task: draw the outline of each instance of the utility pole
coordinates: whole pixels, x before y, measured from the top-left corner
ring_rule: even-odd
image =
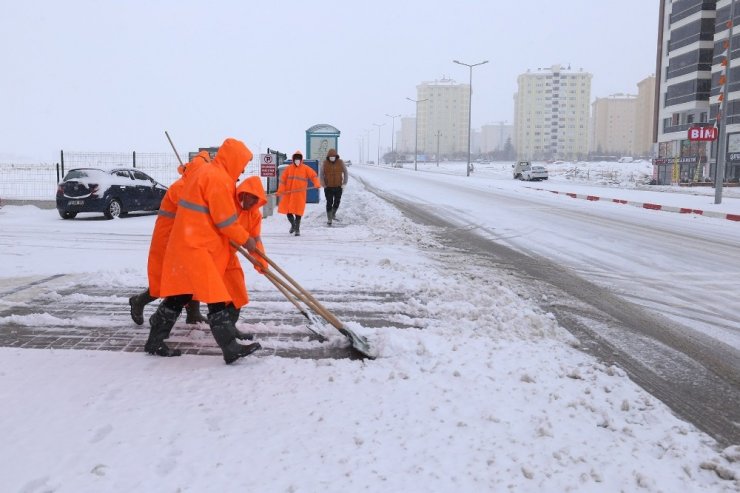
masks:
[[[392,130],[391,134],[392,138],[391,147],[391,151],[393,155],[393,160],[395,164],[396,161],[396,154],[394,142],[395,132],[395,118],[397,118],[401,116],[400,114],[396,115],[394,115],[386,114],[385,116],[392,118]]]
[[[380,163],[380,151],[381,127],[385,125],[386,124],[378,124],[374,123],[372,124],[378,128],[378,140],[377,163],[376,163],[379,167]]]
[[[719,136],[718,140],[719,148],[716,162],[715,185],[715,204],[721,204],[726,163],[728,142],[727,141],[727,129],[729,121],[727,117],[728,109],[728,87],[731,83],[731,73],[732,41],[735,13],[735,0],[731,1],[730,17],[726,24],[729,30],[727,40],[725,44],[724,73],[720,78],[720,82],[722,86],[720,109],[717,119],[717,123],[719,126]]]
[[[441,132],[439,129],[436,134],[437,140],[437,153],[436,151],[437,159],[437,167],[439,167],[440,157],[440,138]]]
[[[365,163],[369,163],[370,159],[369,160],[370,152],[370,135],[371,129],[363,129],[366,133],[367,138],[366,139],[366,150],[365,148],[366,154]]]
[[[415,103],[416,104],[415,115],[415,139],[414,162],[414,168],[416,172],[417,170],[418,145],[418,126],[419,128],[418,121],[418,104],[421,102],[428,101],[428,99],[415,100],[407,97],[406,99]]]
[[[471,135],[472,131],[471,127],[472,119],[472,71],[473,67],[487,63],[488,63],[488,60],[473,64],[468,64],[461,62],[457,60],[453,60],[453,64],[454,63],[466,66],[469,68],[469,111],[468,134],[468,156],[467,163],[466,176],[470,176],[471,166]]]

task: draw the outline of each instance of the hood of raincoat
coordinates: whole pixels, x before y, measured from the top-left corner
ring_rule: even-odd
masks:
[[[212,164],[223,166],[231,178],[236,181],[244,170],[246,166],[253,158],[253,154],[249,148],[241,141],[231,138],[227,138],[220,147]]]
[[[267,202],[264,188],[261,180],[257,175],[248,177],[237,187],[236,194],[237,203],[240,203],[239,197],[240,193],[248,193],[258,197],[258,201],[254,207],[257,208],[263,206]]]
[[[187,176],[192,173],[203,165],[210,162],[210,154],[206,151],[200,151],[191,161],[181,166],[183,168],[182,173],[183,175]]]
[[[332,148],[333,149],[329,149],[326,156],[327,160],[330,157],[334,156],[338,158],[339,158],[339,156],[336,150]]]
[[[293,161],[293,163],[292,164],[297,166],[299,164],[303,161],[304,157],[302,151],[298,150],[292,154],[291,158],[292,160],[292,156],[299,155],[301,156],[301,160],[298,162]]]

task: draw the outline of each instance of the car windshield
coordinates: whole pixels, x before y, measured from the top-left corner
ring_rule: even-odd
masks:
[[[76,179],[95,177],[99,177],[103,174],[103,170],[91,169],[75,169],[68,172],[64,179],[66,181]]]

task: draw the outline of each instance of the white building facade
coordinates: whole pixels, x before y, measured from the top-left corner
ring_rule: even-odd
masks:
[[[515,143],[518,159],[529,160],[550,160],[557,159],[568,160],[585,159],[588,154],[590,104],[592,75],[582,70],[574,71],[557,64],[548,68],[522,74],[518,78],[518,89],[515,95],[515,116],[514,127]]]
[[[452,79],[443,79],[430,82],[424,82],[417,86],[418,112],[417,116],[418,148],[419,153],[428,156],[436,155],[438,146],[441,155],[450,157],[456,155],[467,154],[468,138],[468,118],[470,86],[466,84],[458,84]]]

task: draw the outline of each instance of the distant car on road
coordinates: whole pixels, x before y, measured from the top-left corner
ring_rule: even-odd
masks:
[[[513,178],[526,181],[534,181],[547,180],[549,176],[548,172],[544,166],[538,165],[533,165],[527,161],[519,161],[516,165],[512,165],[514,169],[513,172]]]
[[[136,168],[118,168],[110,170],[91,168],[77,168],[69,171],[58,185],[56,196],[56,205],[60,216],[64,219],[74,219],[78,213],[93,212],[103,213],[106,218],[111,219],[135,211],[157,211],[168,188]]]
[[[350,166],[352,165],[352,161],[351,160],[347,160],[346,162],[345,160],[345,164],[346,166]]]

